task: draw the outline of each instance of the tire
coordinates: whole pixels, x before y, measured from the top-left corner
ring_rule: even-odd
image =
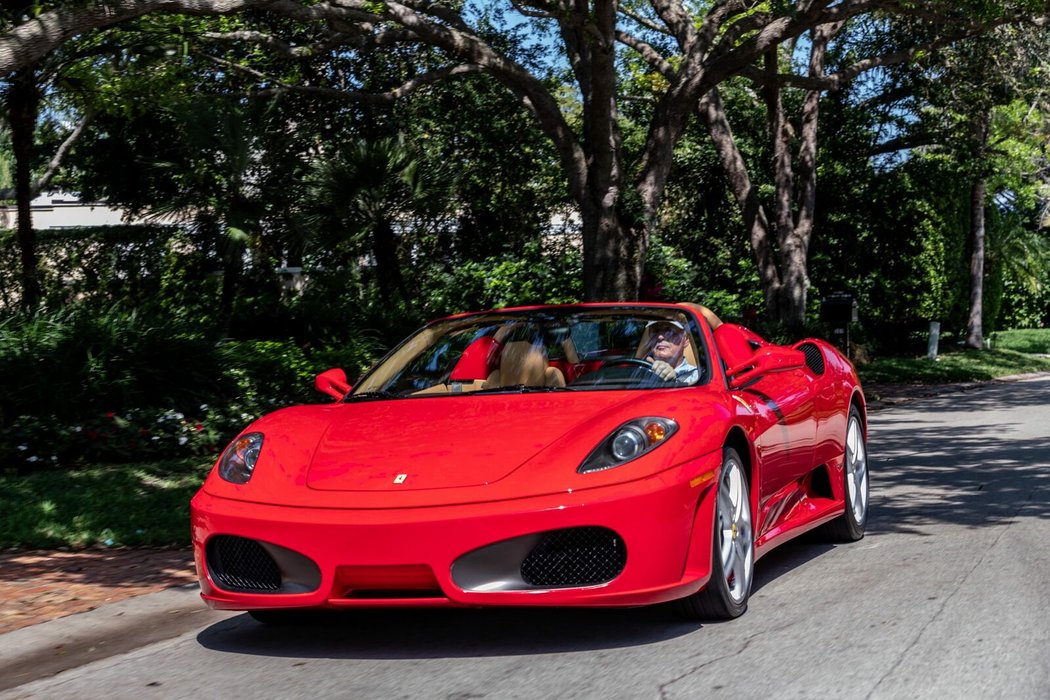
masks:
[[[867,461],[866,439],[860,413],[856,406],[851,406],[848,417],[843,463],[844,501],[843,514],[824,526],[824,534],[833,541],[842,542],[853,542],[863,538],[868,515],[869,493],[869,477]]]
[[[754,541],[748,484],[742,460],[736,450],[725,446],[718,484],[716,511],[714,517],[711,577],[705,589],[676,602],[679,614],[690,619],[726,620],[738,617],[746,611],[754,574]]]

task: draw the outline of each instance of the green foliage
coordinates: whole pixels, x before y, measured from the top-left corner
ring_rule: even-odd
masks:
[[[93,306],[109,306],[115,304],[137,306],[155,299],[162,290],[161,279],[166,262],[170,261],[171,252],[170,243],[177,232],[173,226],[125,226],[43,230],[37,233],[37,253],[41,261],[41,283],[44,290],[44,307],[57,309],[72,301]],[[15,308],[20,295],[19,266],[19,252],[14,231],[0,229],[0,308]]]
[[[679,143],[662,208],[659,228],[652,236],[645,268],[648,288],[642,291],[647,297],[659,300],[703,303],[726,319],[752,319],[756,310],[763,308],[762,292],[739,210],[729,191],[725,175],[707,134],[695,124]],[[724,99],[735,123],[758,128],[757,134],[745,127],[737,139],[737,145],[748,158],[762,158],[762,148],[754,138],[764,130],[762,114],[755,114],[755,104],[733,85],[726,85]]]
[[[1007,279],[1004,284],[1002,309],[1001,314],[1003,327],[1010,329],[1041,328],[1050,325],[1050,278],[1041,283],[1038,289],[1034,292],[1012,280]]]
[[[858,107],[858,97],[847,92],[833,95],[822,106],[822,132],[816,225],[810,261],[811,301],[833,292],[848,291],[857,299],[861,327],[853,330],[854,339],[862,339],[868,351],[879,355],[918,352],[924,347],[923,333],[931,320],[939,321],[945,334],[964,328],[969,299],[969,176],[953,157],[932,149],[917,150],[895,157],[872,158],[882,137],[878,131],[894,118],[881,113],[877,100],[871,107],[869,93]]]
[[[64,310],[30,317],[13,316],[0,321],[0,462],[4,467],[31,470],[64,467],[87,459],[121,461],[189,454],[214,454],[253,418],[285,405],[321,400],[312,390],[314,374],[334,366],[345,366],[351,373],[370,362],[365,343],[310,353],[291,340],[228,340],[221,342],[191,321],[111,308],[98,312],[82,306]]]
[[[428,277],[428,285],[423,295],[427,309],[435,316],[477,309],[549,303],[571,303],[579,301],[582,295],[581,260],[578,251],[570,247],[560,251],[545,252],[538,244],[528,244],[520,256],[503,256],[467,262],[453,269],[436,272]]]
[[[41,313],[30,317],[14,316],[0,322],[0,409],[4,418],[20,414],[47,415],[69,420],[128,406],[159,408],[186,408],[213,394],[215,381],[220,374],[214,351],[214,341],[189,324],[112,307],[96,314],[84,308],[72,307],[52,313]]]
[[[14,184],[13,176],[14,174],[14,155],[11,146],[11,138],[9,130],[5,129],[0,129],[0,189],[4,189],[13,188]]]

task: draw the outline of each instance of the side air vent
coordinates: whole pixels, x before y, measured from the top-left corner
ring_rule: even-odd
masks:
[[[537,587],[568,587],[601,584],[612,580],[622,572],[626,564],[626,549],[621,538],[614,531],[601,527],[580,527],[546,532],[521,564],[521,577],[527,584]]]
[[[804,343],[797,348],[804,353],[806,365],[812,373],[819,376],[824,374],[825,370],[825,362],[823,353],[819,347],[812,343]]]

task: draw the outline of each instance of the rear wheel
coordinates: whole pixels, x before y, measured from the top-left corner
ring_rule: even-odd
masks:
[[[846,434],[843,470],[844,488],[844,510],[843,514],[825,526],[825,533],[834,540],[848,542],[860,540],[864,536],[867,517],[869,496],[869,479],[867,462],[866,441],[860,413],[856,406],[852,406],[849,413]]]
[[[733,448],[727,447],[723,449],[723,460],[718,487],[713,539],[711,578],[704,590],[677,601],[679,613],[693,619],[731,619],[739,616],[746,610],[752,584],[754,565],[754,546],[748,485],[741,458]]]

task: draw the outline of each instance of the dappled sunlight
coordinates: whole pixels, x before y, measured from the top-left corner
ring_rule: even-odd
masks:
[[[913,532],[925,525],[946,522],[984,528],[1012,522],[1021,517],[1050,518],[1050,441],[1045,434],[1032,434],[1032,412],[1047,412],[1045,405],[1049,379],[991,385],[964,395],[953,393],[872,415],[868,450],[872,463],[872,516],[869,532]]]

